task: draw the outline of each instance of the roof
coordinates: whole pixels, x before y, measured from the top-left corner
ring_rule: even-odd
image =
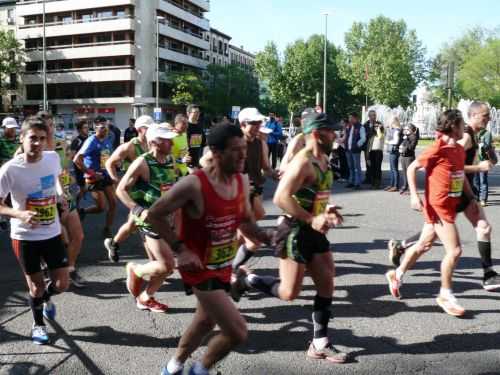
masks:
[[[210,32],[216,34],[217,34],[229,40],[233,39],[232,38],[232,37],[214,28],[210,28]]]
[[[229,48],[234,50],[238,52],[246,55],[250,57],[255,58],[255,54],[253,54],[245,50],[241,47],[237,47],[231,44],[229,44]]]

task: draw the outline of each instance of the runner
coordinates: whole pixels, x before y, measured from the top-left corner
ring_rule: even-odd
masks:
[[[174,129],[172,129],[177,133],[177,137],[173,141],[172,154],[175,159],[177,168],[180,170],[181,176],[185,176],[190,172],[188,167],[192,162],[192,158],[189,153],[189,148],[187,134],[186,132],[188,128],[188,120],[185,115],[181,114],[177,114],[174,120]]]
[[[467,219],[476,231],[477,244],[483,270],[483,288],[488,291],[492,291],[500,289],[500,277],[497,272],[493,270],[493,263],[491,253],[491,237],[492,227],[488,221],[484,210],[477,201],[477,196],[473,199],[469,199],[465,196],[463,196],[456,212],[463,212]],[[466,127],[463,137],[459,142],[464,148],[466,153],[466,157],[464,170],[470,183],[473,178],[473,173],[489,171],[492,167],[492,163],[487,160],[480,162],[476,164],[478,147],[476,136],[479,132],[487,126],[490,118],[490,114],[488,106],[484,103],[480,102],[473,102],[470,107],[468,112],[470,125]],[[393,239],[388,242],[389,255],[389,259],[396,267],[399,266],[400,258],[408,248],[415,244],[419,236],[415,235],[402,241]]]
[[[105,169],[105,165],[112,152],[112,144],[110,139],[107,134],[106,120],[95,123],[96,134],[89,136],[73,159],[74,162],[77,166],[84,174],[87,190],[90,191],[96,203],[95,206],[79,209],[80,216],[82,219],[88,214],[96,214],[104,211],[107,203],[107,208],[105,226],[103,229],[103,236],[106,238],[111,237],[111,227],[113,223],[116,207],[116,198],[114,190],[113,181],[109,176]]]
[[[274,203],[284,211],[286,216],[277,229],[276,242],[277,251],[280,257],[279,264],[280,278],[261,276],[251,273],[239,279],[239,283],[245,284],[247,288],[254,288],[266,294],[289,302],[298,297],[306,270],[310,273],[317,291],[314,301],[312,318],[314,323],[314,333],[313,340],[308,349],[307,356],[314,359],[324,359],[333,363],[345,363],[349,357],[335,349],[328,337],[328,323],[330,319],[333,292],[334,264],[326,234],[330,228],[342,223],[342,218],[335,207],[328,204],[333,177],[327,156],[331,151],[337,127],[330,122],[325,114],[316,113],[307,116],[304,122],[303,131],[306,138],[306,147],[294,157],[282,177],[274,196]]]
[[[458,302],[452,292],[452,274],[462,252],[458,231],[455,222],[458,207],[461,202],[463,195],[469,199],[473,199],[473,193],[464,173],[465,153],[463,147],[457,142],[463,137],[464,129],[464,122],[461,112],[457,110],[447,110],[441,115],[437,127],[438,137],[435,143],[421,154],[408,168],[407,174],[412,208],[423,212],[425,221],[420,237],[416,244],[408,249],[401,265],[395,270],[390,270],[386,274],[391,294],[396,298],[401,298],[400,289],[404,273],[408,271],[424,253],[430,250],[436,237],[440,238],[445,250],[445,255],[441,264],[441,291],[436,299],[438,305],[447,313],[454,316],[461,316],[465,315],[465,310]],[[423,205],[416,189],[416,171],[421,168],[425,169],[425,201]]]
[[[76,137],[72,141],[70,147],[70,157],[72,161],[75,155],[81,148],[83,144],[89,135],[89,129],[88,120],[85,118],[81,118],[77,120],[76,129],[78,133]],[[86,191],[86,187],[84,175],[82,171],[73,163],[73,168],[75,175],[76,181],[79,188],[79,192],[77,198],[77,206],[79,207],[80,202],[84,195]]]
[[[154,294],[162,285],[166,277],[172,273],[175,265],[173,255],[168,244],[155,233],[150,225],[144,221],[149,207],[172,187],[177,179],[175,163],[171,155],[172,139],[176,136],[174,132],[163,127],[151,126],[147,132],[149,152],[139,157],[133,162],[120,182],[117,189],[118,198],[131,210],[131,215],[140,231],[143,239],[145,248],[151,260],[150,262],[141,265],[131,262],[127,263],[127,288],[136,300],[137,307],[142,310],[149,310],[155,312],[167,312],[168,306],[160,303],[154,299]],[[150,279],[146,288],[141,292],[146,277]],[[163,222],[163,225],[171,225],[171,222]]]
[[[208,347],[201,360],[195,363],[188,374],[207,375],[212,367],[238,345],[247,339],[247,330],[245,321],[226,293],[229,289],[231,270],[231,263],[237,249],[236,230],[241,229],[247,237],[257,241],[268,242],[268,235],[259,229],[251,218],[248,196],[249,186],[246,177],[242,176],[246,154],[246,144],[241,129],[233,125],[217,125],[211,129],[208,139],[208,144],[213,154],[213,166],[196,172],[180,180],[169,192],[150,208],[145,220],[151,222],[155,231],[170,244],[171,249],[177,254],[178,269],[188,290],[194,293],[198,301],[196,311],[192,322],[181,338],[175,355],[163,369],[162,374],[182,374],[185,361],[200,345],[205,337],[210,334],[217,324],[221,331],[213,334],[208,341]],[[170,227],[164,225],[165,218],[178,209],[183,209],[183,230],[179,239]],[[196,236],[192,235],[195,227]]]
[[[187,130],[187,138],[189,146],[189,156],[191,157],[191,161],[188,165],[191,171],[200,168],[199,161],[203,155],[203,150],[206,145],[206,139],[202,124],[199,123],[200,115],[200,110],[199,105],[191,104],[187,106],[188,125]]]
[[[0,172],[0,214],[11,217],[11,234],[13,249],[26,279],[29,291],[29,301],[34,319],[32,330],[32,341],[36,344],[48,344],[49,338],[43,317],[54,320],[56,311],[55,305],[51,300],[51,296],[64,292],[68,286],[68,258],[61,237],[61,228],[56,204],[61,203],[64,212],[64,199],[58,178],[61,173],[60,162],[57,153],[45,150],[48,130],[43,121],[35,117],[28,117],[23,124],[20,137],[24,151],[3,165]],[[41,270],[42,260],[48,265],[51,281],[46,285]],[[5,206],[5,199],[10,192],[13,208]]]
[[[138,118],[134,124],[139,136],[133,138],[128,142],[121,145],[116,149],[106,163],[106,170],[115,184],[120,183],[120,177],[117,170],[123,163],[123,170],[127,171],[132,162],[141,155],[148,151],[148,142],[146,138],[146,133],[149,127],[154,126],[154,121],[149,115],[143,115]],[[119,262],[119,244],[126,240],[136,229],[133,216],[130,214],[126,223],[122,225],[115,236],[104,239],[104,245],[108,253],[108,257],[111,262]]]

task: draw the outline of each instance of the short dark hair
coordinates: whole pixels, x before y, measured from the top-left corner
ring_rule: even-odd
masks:
[[[79,118],[76,123],[76,128],[79,132],[82,128],[82,127],[88,124],[88,119],[83,117],[81,118]]]
[[[43,131],[48,132],[48,127],[45,122],[41,117],[37,116],[28,116],[24,121],[22,125],[20,134],[25,135],[29,130],[33,130],[34,129]]]
[[[212,150],[224,151],[230,138],[237,137],[243,138],[243,133],[240,127],[230,124],[218,124],[211,129],[207,139],[207,143]]]
[[[186,109],[186,113],[188,114],[192,112],[192,110],[201,108],[198,106],[200,105],[194,104],[189,104]]]
[[[452,132],[453,128],[459,126],[464,120],[461,111],[454,109],[449,109],[442,113],[439,119],[438,123],[436,127],[436,131],[438,131],[444,134],[449,134]]]
[[[108,120],[104,117],[102,116],[98,116],[94,119],[94,123],[102,123],[107,121]]]
[[[355,112],[351,112],[349,115],[356,118],[359,118],[359,115]]]

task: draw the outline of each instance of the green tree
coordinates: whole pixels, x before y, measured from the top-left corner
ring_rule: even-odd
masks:
[[[178,74],[173,78],[172,98],[171,96],[172,104],[181,105],[187,105],[191,103],[197,103],[201,105],[205,101],[206,86],[200,75],[195,73],[189,72],[190,73]]]
[[[11,31],[0,30],[0,80],[1,84],[0,89],[0,95],[8,88],[7,79],[12,74],[20,74],[24,60],[24,53],[19,42],[17,41],[13,32]]]
[[[395,21],[383,16],[379,16],[366,23],[355,22],[345,36],[345,51],[341,57],[341,75],[352,84],[354,94],[367,95],[373,101],[391,106],[408,104],[412,92],[424,78],[426,73],[426,62],[424,58],[425,51],[414,30],[408,30],[406,23],[402,20]]]

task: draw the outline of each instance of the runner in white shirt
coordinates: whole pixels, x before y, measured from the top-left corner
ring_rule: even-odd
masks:
[[[47,140],[47,127],[42,120],[36,117],[29,117],[23,124],[20,139],[24,151],[2,166],[0,170],[0,215],[5,215],[11,218],[11,234],[13,249],[25,276],[29,290],[29,300],[34,319],[32,330],[32,341],[37,344],[47,344],[49,340],[43,318],[55,319],[55,306],[50,300],[51,296],[65,291],[68,286],[68,258],[61,237],[61,227],[57,205],[62,204],[62,212],[67,209],[58,177],[61,172],[59,157],[55,151],[44,151]],[[46,285],[41,270],[41,260],[46,263],[50,272],[51,281]],[[4,201],[10,192],[13,208],[7,206]]]

